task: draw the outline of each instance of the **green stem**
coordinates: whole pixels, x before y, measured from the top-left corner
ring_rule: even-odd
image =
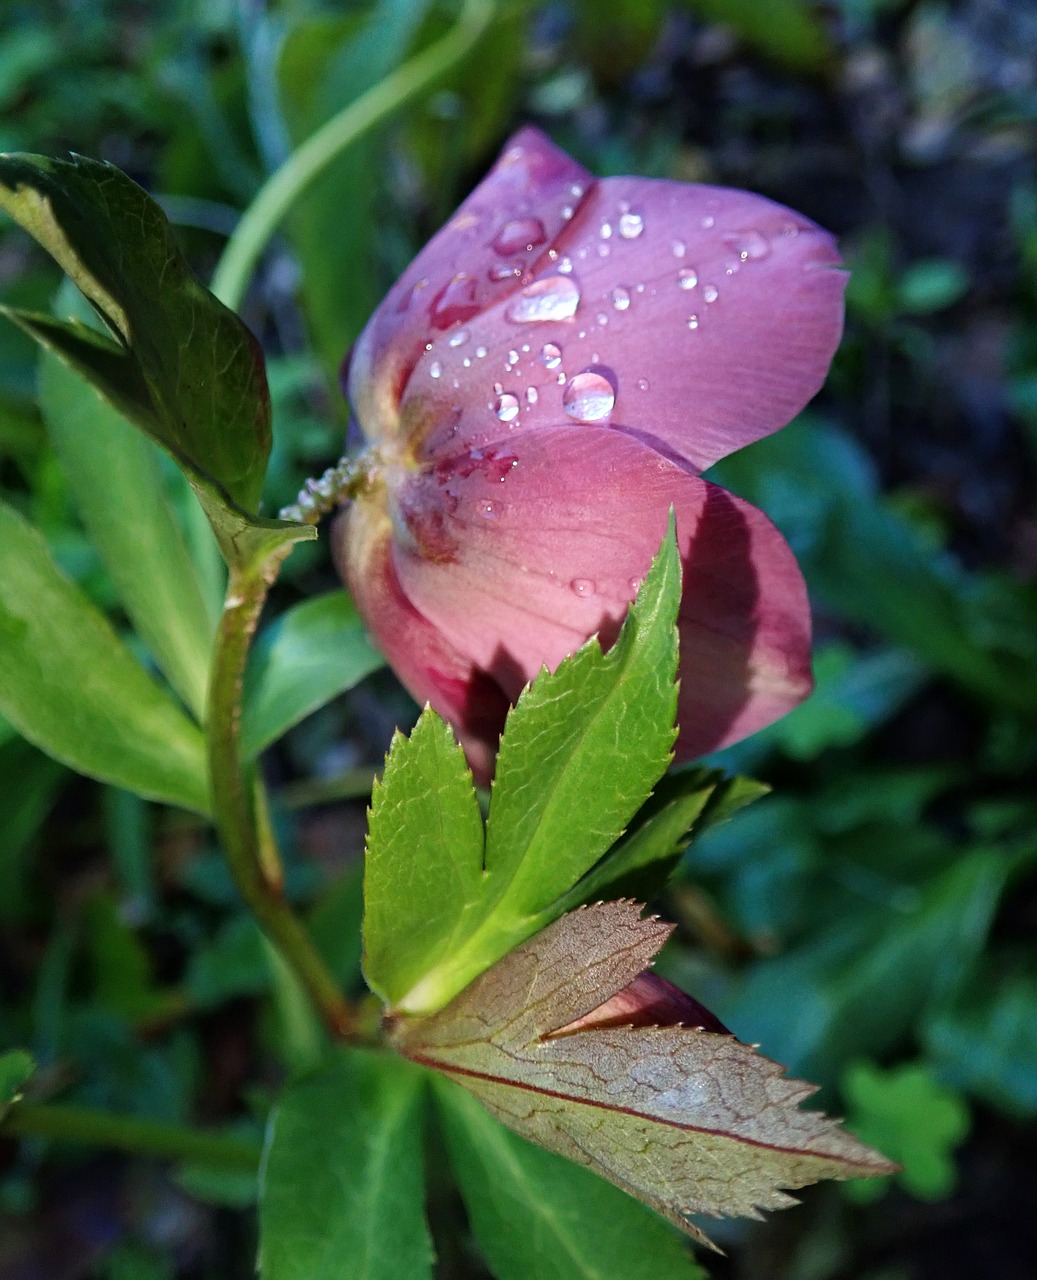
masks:
[[[248,651],[267,592],[288,549],[284,547],[258,565],[232,567],[223,614],[218,628],[210,681],[207,737],[211,791],[215,818],[231,873],[247,905],[302,985],[334,1036],[350,1036],[355,1026],[352,1010],[316,949],[308,933],[283,896],[280,879],[266,875],[270,860],[255,802],[255,776],[242,765],[240,736],[242,683]]]
[[[239,308],[256,261],[301,191],[338,155],[363,134],[427,88],[471,51],[490,23],[494,13],[494,0],[467,0],[455,25],[438,41],[407,61],[335,115],[303,143],[266,181],[246,211],[225,249],[211,283],[212,292],[234,311]]]
[[[256,1173],[261,1155],[261,1144],[245,1139],[193,1130],[172,1124],[69,1105],[17,1103],[0,1123],[0,1134],[28,1138],[42,1138],[95,1145],[137,1154],[210,1165],[229,1170]]]

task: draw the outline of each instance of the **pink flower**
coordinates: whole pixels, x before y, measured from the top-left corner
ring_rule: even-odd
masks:
[[[743,738],[793,708],[810,690],[810,612],[801,575],[787,544],[761,512],[699,477],[714,461],[785,424],[819,389],[841,334],[844,278],[832,238],[810,221],[764,198],[736,190],[638,178],[594,179],[538,132],[527,128],[512,138],[494,168],[392,288],[354,347],[347,390],[368,445],[368,485],[335,528],[337,562],[369,627],[406,687],[451,721],[479,778],[488,779],[507,708],[544,664],[552,668],[596,631],[610,644],[662,538],[673,503],[683,564],[678,758],[691,758]]]

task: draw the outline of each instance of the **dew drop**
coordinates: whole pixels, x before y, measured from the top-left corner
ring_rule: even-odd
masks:
[[[487,354],[487,347],[480,345],[475,350],[475,354],[477,358],[484,358]]]
[[[479,305],[476,300],[476,282],[469,274],[462,272],[455,275],[436,297],[431,313],[431,321],[436,328],[445,329],[456,323],[468,320],[480,310]]]
[[[701,225],[703,229],[711,229],[715,224],[715,217],[708,215],[701,219]]]
[[[522,269],[519,265],[498,264],[488,270],[489,279],[493,282],[500,282],[508,279],[521,277],[522,273]]]
[[[605,240],[611,238],[613,231],[612,225],[607,221],[602,223],[600,230],[601,239]]]
[[[580,300],[580,293],[574,281],[563,276],[550,276],[535,281],[522,290],[509,306],[506,313],[508,319],[521,323],[556,321],[571,318],[575,312]]]
[[[650,384],[647,378],[642,377],[637,380],[637,388],[643,392],[650,390]]]
[[[644,227],[644,221],[640,214],[632,213],[623,213],[619,220],[619,235],[625,239],[634,239],[642,234]]]
[[[611,413],[615,403],[615,392],[610,382],[602,374],[586,369],[572,378],[563,395],[563,406],[570,417],[578,421],[587,422],[595,422],[604,419]]]
[[[683,258],[686,252],[687,247],[686,242],[680,239],[675,239],[672,243],[671,247],[674,258]]]
[[[687,324],[688,329],[693,330],[697,329],[699,326],[699,320],[697,315],[693,314],[688,317]]]
[[[527,388],[526,395],[527,403],[532,406],[536,404],[539,398],[537,388],[531,386]]]
[[[467,330],[461,329],[451,335],[448,341],[448,345],[452,348],[457,348],[463,345],[468,339],[469,335]]]
[[[611,251],[610,246],[606,243],[600,243],[597,247],[597,253],[600,258],[606,258],[610,256]]]
[[[640,588],[643,581],[638,577],[631,577],[628,582],[629,589],[636,595]]]
[[[570,583],[570,590],[576,595],[580,597],[586,597],[595,594],[595,584],[593,580],[584,578],[573,578]]]
[[[516,396],[508,392],[497,395],[494,408],[496,415],[501,422],[510,422],[519,414],[519,402]]]
[[[611,293],[611,299],[613,307],[616,311],[625,311],[630,307],[631,299],[629,291],[625,288],[621,286],[616,286]]]
[[[556,377],[556,381],[558,385],[563,385],[567,382],[567,377],[563,369],[559,371]]]
[[[562,219],[566,221],[570,220],[573,216],[574,210],[572,206],[567,204],[563,206],[560,211]]]
[[[762,233],[755,229],[748,229],[724,236],[723,243],[737,254],[742,262],[766,258],[771,253],[771,246],[768,240]]]
[[[466,368],[470,368],[472,364],[472,361],[470,357],[465,357],[462,362],[463,366]]]
[[[476,504],[476,510],[479,515],[485,519],[495,520],[499,517],[501,504],[489,499],[481,499]]]
[[[596,319],[598,326],[605,327],[608,323],[608,315],[602,312],[597,314]]]
[[[560,365],[562,357],[562,351],[555,343],[546,343],[541,350],[540,357],[541,363],[548,369],[555,369]]]
[[[569,191],[573,198],[578,199],[583,196],[584,190],[582,185],[574,183],[570,185]]]
[[[558,266],[559,273],[566,274],[570,274],[574,268],[571,259],[567,256],[562,258]]]
[[[719,295],[719,289],[714,285],[708,284],[704,286],[702,291],[704,299],[708,304],[716,301]]]
[[[547,235],[543,224],[539,219],[528,217],[513,220],[506,223],[497,234],[492,243],[493,250],[501,254],[507,256],[526,250],[530,250],[545,242]]]
[[[429,373],[431,378],[436,379],[440,378],[443,372],[442,365],[439,361],[433,361],[429,368]]]
[[[691,268],[682,268],[678,274],[678,283],[680,288],[684,290],[689,290],[695,287],[698,282],[698,277],[696,271]]]

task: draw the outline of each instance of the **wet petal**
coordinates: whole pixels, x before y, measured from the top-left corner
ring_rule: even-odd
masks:
[[[584,1030],[614,1027],[643,1027],[680,1026],[699,1029],[720,1034],[731,1034],[728,1030],[709,1010],[672,983],[647,969],[637,976],[634,980],[592,1011],[550,1033],[550,1039]]]
[[[550,427],[563,421],[604,421],[627,430],[700,468],[787,423],[820,388],[841,334],[845,277],[832,238],[807,219],[759,196],[737,190],[617,177],[596,182],[540,260],[532,280],[449,330],[426,334],[432,349],[422,352],[403,393],[405,409],[420,419],[426,455],[503,441],[517,427]],[[580,382],[596,385],[597,396],[581,393]]]
[[[390,530],[383,503],[384,493],[356,501],[335,523],[331,539],[337,566],[379,647],[419,706],[427,701],[454,726],[478,782],[488,785],[508,704],[499,687],[449,644],[443,634],[418,613],[400,588],[390,554]]]
[[[761,512],[695,476],[635,438],[597,425],[520,431],[504,446],[443,457],[401,483],[395,495],[393,561],[400,589],[419,613],[439,630],[452,650],[465,655],[513,700],[544,664],[552,668],[596,631],[610,644],[663,536],[670,504],[675,506],[684,573],[684,591],[679,620],[681,635],[680,756],[691,757],[720,747],[785,713],[809,692],[809,612],[801,576],[787,545]]]
[[[348,393],[358,420],[368,437],[376,438],[395,431],[402,388],[429,342],[461,333],[463,324],[520,288],[545,259],[550,243],[572,215],[593,180],[585,170],[536,130],[528,127],[512,137],[488,175],[415,259],[386,296],[350,354]]]

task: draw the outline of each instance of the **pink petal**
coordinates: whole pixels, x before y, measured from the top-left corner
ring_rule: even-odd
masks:
[[[695,1027],[712,1033],[731,1034],[728,1030],[709,1010],[666,979],[646,970],[637,976],[632,982],[588,1014],[552,1032],[548,1038],[556,1038],[583,1030],[616,1027],[680,1026]]]
[[[417,612],[400,587],[389,552],[390,532],[383,504],[376,498],[357,500],[335,523],[332,534],[332,547],[339,570],[378,645],[406,688],[420,705],[429,702],[455,728],[477,781],[486,786],[489,782],[508,705],[500,687],[451,646],[442,633]]]
[[[462,445],[480,447],[504,441],[516,426],[544,428],[585,417],[574,386],[591,373],[606,379],[614,400],[601,421],[639,436],[699,469],[787,423],[820,388],[841,334],[845,277],[831,237],[809,221],[762,197],[735,190],[620,177],[594,183],[526,284],[445,332],[426,330],[427,343],[402,393],[403,430],[429,457]]]
[[[493,169],[414,260],[386,296],[351,352],[348,393],[358,420],[368,437],[379,438],[396,430],[398,409],[403,387],[428,342],[437,340],[512,293],[540,260],[593,180],[586,171],[535,129],[527,128],[511,137]]]
[[[695,476],[631,436],[598,426],[563,427],[517,432],[505,448],[462,453],[406,475],[395,493],[393,561],[400,589],[419,613],[441,632],[448,646],[493,678],[511,702],[544,664],[552,668],[596,631],[610,644],[664,534],[669,505],[675,506],[685,587],[679,618],[681,635],[680,756],[695,756],[717,748],[764,725],[797,704],[809,690],[809,611],[801,576],[787,545],[761,512]]]

